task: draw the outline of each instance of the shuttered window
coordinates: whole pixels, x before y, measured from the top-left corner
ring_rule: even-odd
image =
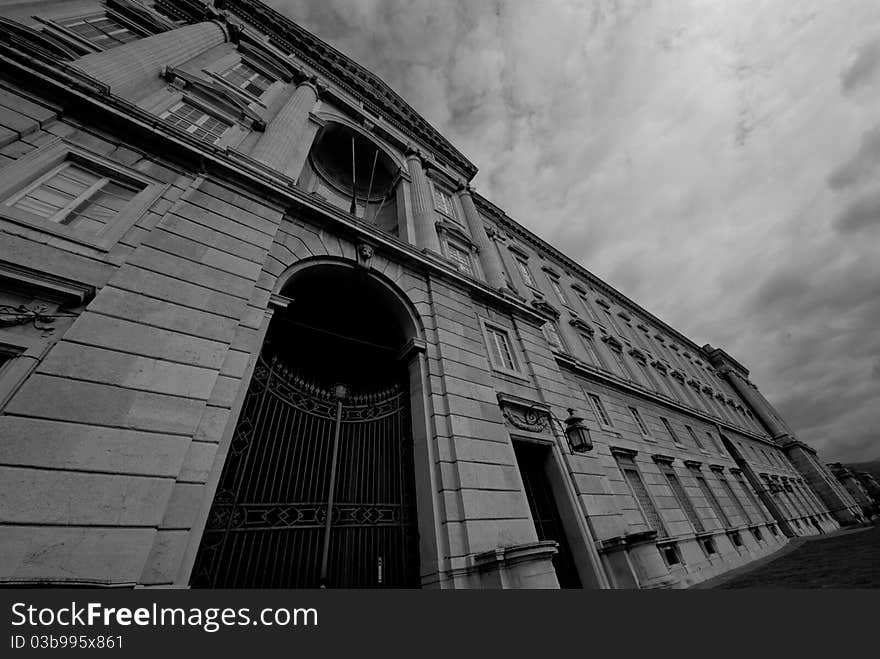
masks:
[[[641,511],[646,522],[651,529],[657,532],[658,537],[667,537],[668,533],[656,508],[648,493],[637,467],[632,459],[624,456],[618,456],[617,460],[622,473]]]
[[[712,508],[724,528],[729,528],[732,526],[729,519],[723,509],[719,501],[703,475],[697,470],[693,468],[692,472],[702,493]]]
[[[681,508],[683,509],[696,532],[700,533],[705,530],[690,499],[680,482],[671,465],[665,464],[660,464],[659,466]]]
[[[262,96],[274,81],[253,68],[245,62],[239,62],[222,73],[221,77],[228,82],[236,87],[245,91],[257,97]]]
[[[10,206],[47,220],[76,229],[78,233],[96,237],[134,197],[147,186],[113,178],[82,163],[68,160],[58,165],[6,200],[5,205]]]
[[[217,143],[232,125],[209,114],[184,101],[177,103],[161,115],[163,119],[202,140],[211,144]]]
[[[141,37],[102,13],[79,17],[60,20],[59,24],[81,37],[102,48],[107,49],[139,39]]]

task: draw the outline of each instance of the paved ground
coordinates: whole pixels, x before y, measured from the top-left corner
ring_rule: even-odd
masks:
[[[831,536],[797,540],[790,544],[798,543],[792,548],[783,550],[754,566],[745,567],[728,576],[723,576],[706,583],[704,587],[720,589],[768,588],[880,588],[880,525],[871,528],[839,533]]]

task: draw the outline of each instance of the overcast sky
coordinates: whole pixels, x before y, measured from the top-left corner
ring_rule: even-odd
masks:
[[[880,110],[880,3],[875,0],[524,0],[268,0],[271,4],[381,77],[480,168],[474,187],[516,219],[695,341],[725,348],[751,370],[751,377],[802,438],[822,451],[826,461],[880,458]]]

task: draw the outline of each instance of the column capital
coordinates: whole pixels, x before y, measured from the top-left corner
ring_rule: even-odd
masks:
[[[426,159],[425,155],[421,149],[413,143],[408,143],[405,149],[405,156],[407,160],[417,159],[423,167],[426,163]]]
[[[455,193],[464,196],[472,196],[473,193],[473,189],[469,183],[463,179],[459,179],[456,183]]]

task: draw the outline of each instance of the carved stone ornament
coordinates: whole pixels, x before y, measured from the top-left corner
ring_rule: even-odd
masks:
[[[537,433],[541,433],[545,431],[549,424],[549,418],[546,411],[532,408],[522,408],[509,405],[502,405],[502,413],[506,420],[514,427],[519,429]]]
[[[613,349],[619,352],[622,351],[623,345],[614,337],[610,335],[604,335],[601,340],[607,344]]]
[[[668,369],[665,364],[658,360],[651,361],[651,366],[665,374],[666,374]]]
[[[54,315],[48,313],[49,307],[44,304],[31,304],[30,307],[26,305],[20,305],[16,307],[9,305],[0,305],[0,327],[12,326],[33,323],[34,328],[43,331],[51,332],[55,329],[52,325],[55,321]]]
[[[371,260],[374,255],[374,251],[373,247],[364,243],[362,243],[357,246],[357,262],[359,266],[368,269],[371,267]]]
[[[537,299],[537,295],[535,300],[534,298],[531,303],[534,308],[545,316],[549,316],[557,320],[561,315],[559,310],[545,300],[541,299]]]
[[[577,329],[590,335],[594,335],[595,331],[593,327],[585,321],[578,317],[575,317],[569,320],[569,324]]]
[[[643,363],[647,363],[647,358],[645,354],[641,352],[638,348],[633,347],[628,351],[631,356],[636,359]]]

